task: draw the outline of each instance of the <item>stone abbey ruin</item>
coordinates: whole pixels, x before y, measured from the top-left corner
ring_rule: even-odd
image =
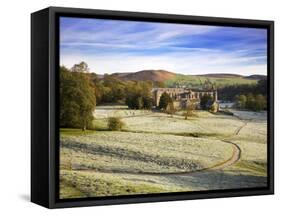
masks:
[[[172,98],[174,106],[177,109],[183,109],[187,107],[188,103],[192,102],[197,104],[199,107],[201,97],[205,95],[210,95],[213,99],[212,103],[214,103],[218,106],[218,97],[217,90],[213,88],[214,89],[200,89],[180,88],[153,88],[152,92],[154,104],[156,106],[160,105],[159,104],[160,98],[163,93],[165,92]]]

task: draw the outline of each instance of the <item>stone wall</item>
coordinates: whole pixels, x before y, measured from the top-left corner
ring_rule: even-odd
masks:
[[[200,102],[200,98],[205,95],[209,95],[213,97],[216,102],[217,100],[217,91],[215,90],[206,91],[200,90],[194,90],[182,88],[155,88],[152,90],[154,105],[157,106],[159,105],[160,98],[163,93],[165,92],[173,99],[175,108],[176,107],[178,107],[185,108],[180,106],[186,106],[189,100],[198,100],[198,102]]]

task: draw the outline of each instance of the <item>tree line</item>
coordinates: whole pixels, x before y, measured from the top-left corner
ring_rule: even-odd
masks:
[[[153,105],[152,96],[152,87],[163,87],[164,84],[160,82],[122,80],[114,75],[105,74],[102,78],[94,73],[90,73],[90,70],[85,62],[82,62],[69,69],[63,66],[60,67],[60,126],[63,127],[80,128],[83,130],[92,129],[93,113],[97,104],[114,103],[126,104],[130,109],[151,109]],[[218,90],[219,99],[224,100],[235,101],[236,107],[243,109],[248,109],[257,111],[262,110],[267,108],[267,80],[261,80],[255,85],[237,85],[229,86],[219,89]],[[175,112],[173,101],[167,93],[163,93],[160,99],[159,109],[171,114]],[[201,98],[200,106],[204,109],[213,109],[209,106],[214,99],[205,97]],[[196,108],[193,104],[190,108],[191,112]]]
[[[259,94],[255,95],[251,93],[250,93],[246,95],[242,94],[243,95],[237,95],[235,98],[235,107],[241,109],[246,109],[256,111],[266,110],[267,108],[267,99],[265,95]]]
[[[69,69],[63,66],[60,67],[60,126],[63,127],[80,128],[83,130],[92,129],[93,113],[97,104],[114,103],[120,103],[125,104],[132,109],[151,109],[153,104],[151,89],[157,85],[163,85],[160,83],[155,83],[151,81],[124,81],[113,75],[105,74],[103,78],[99,78],[97,74],[89,72],[88,65],[84,62],[75,65]]]
[[[126,104],[129,108],[134,109],[151,109],[153,104],[152,97],[152,92],[151,94],[152,89],[156,84],[151,81],[130,81],[132,80],[126,81],[120,79],[114,75],[105,74],[101,80],[96,74],[93,73],[89,74],[95,88],[95,93],[97,104],[116,103],[122,104]]]
[[[258,95],[260,94],[264,96],[267,96],[267,79],[262,79],[257,82],[257,84],[249,84],[235,85],[231,85],[220,88],[218,88],[218,94],[219,100],[228,101],[234,101],[236,97],[237,96],[241,95],[245,95],[249,94]]]
[[[235,102],[235,107],[241,109],[245,109],[255,111],[267,110],[267,79],[262,79],[257,82],[257,84],[253,84],[249,85],[250,84],[238,85],[226,86],[226,87],[218,89],[218,93],[219,97],[220,100],[231,101]]]

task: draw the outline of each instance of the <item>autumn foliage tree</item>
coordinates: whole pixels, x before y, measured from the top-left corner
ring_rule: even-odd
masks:
[[[74,65],[71,69],[71,72],[84,73],[89,73],[90,71],[90,70],[87,63],[83,61],[79,63]]]
[[[80,128],[83,130],[85,130],[92,127],[93,113],[95,109],[96,103],[95,93],[94,88],[92,83],[87,75],[81,72],[72,72],[65,67],[61,66],[60,69],[60,126],[63,127]]]

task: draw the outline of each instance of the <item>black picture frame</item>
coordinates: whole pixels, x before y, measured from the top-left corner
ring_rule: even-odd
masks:
[[[87,206],[151,202],[215,198],[274,194],[274,21],[269,21],[209,17],[146,13],[102,10],[68,8],[56,7],[50,7],[36,12],[31,15],[31,201],[48,208],[54,208]],[[84,198],[65,200],[58,199],[58,192],[59,188],[58,177],[59,153],[58,155],[59,141],[58,119],[59,109],[58,80],[59,58],[59,49],[58,18],[61,16],[99,18],[107,19],[124,20],[147,21],[170,23],[179,23],[209,25],[243,27],[266,28],[268,33],[267,49],[268,91],[268,152],[268,184],[266,188],[234,189],[207,191],[185,192],[181,192],[162,194],[132,195],[114,197],[92,198]]]

